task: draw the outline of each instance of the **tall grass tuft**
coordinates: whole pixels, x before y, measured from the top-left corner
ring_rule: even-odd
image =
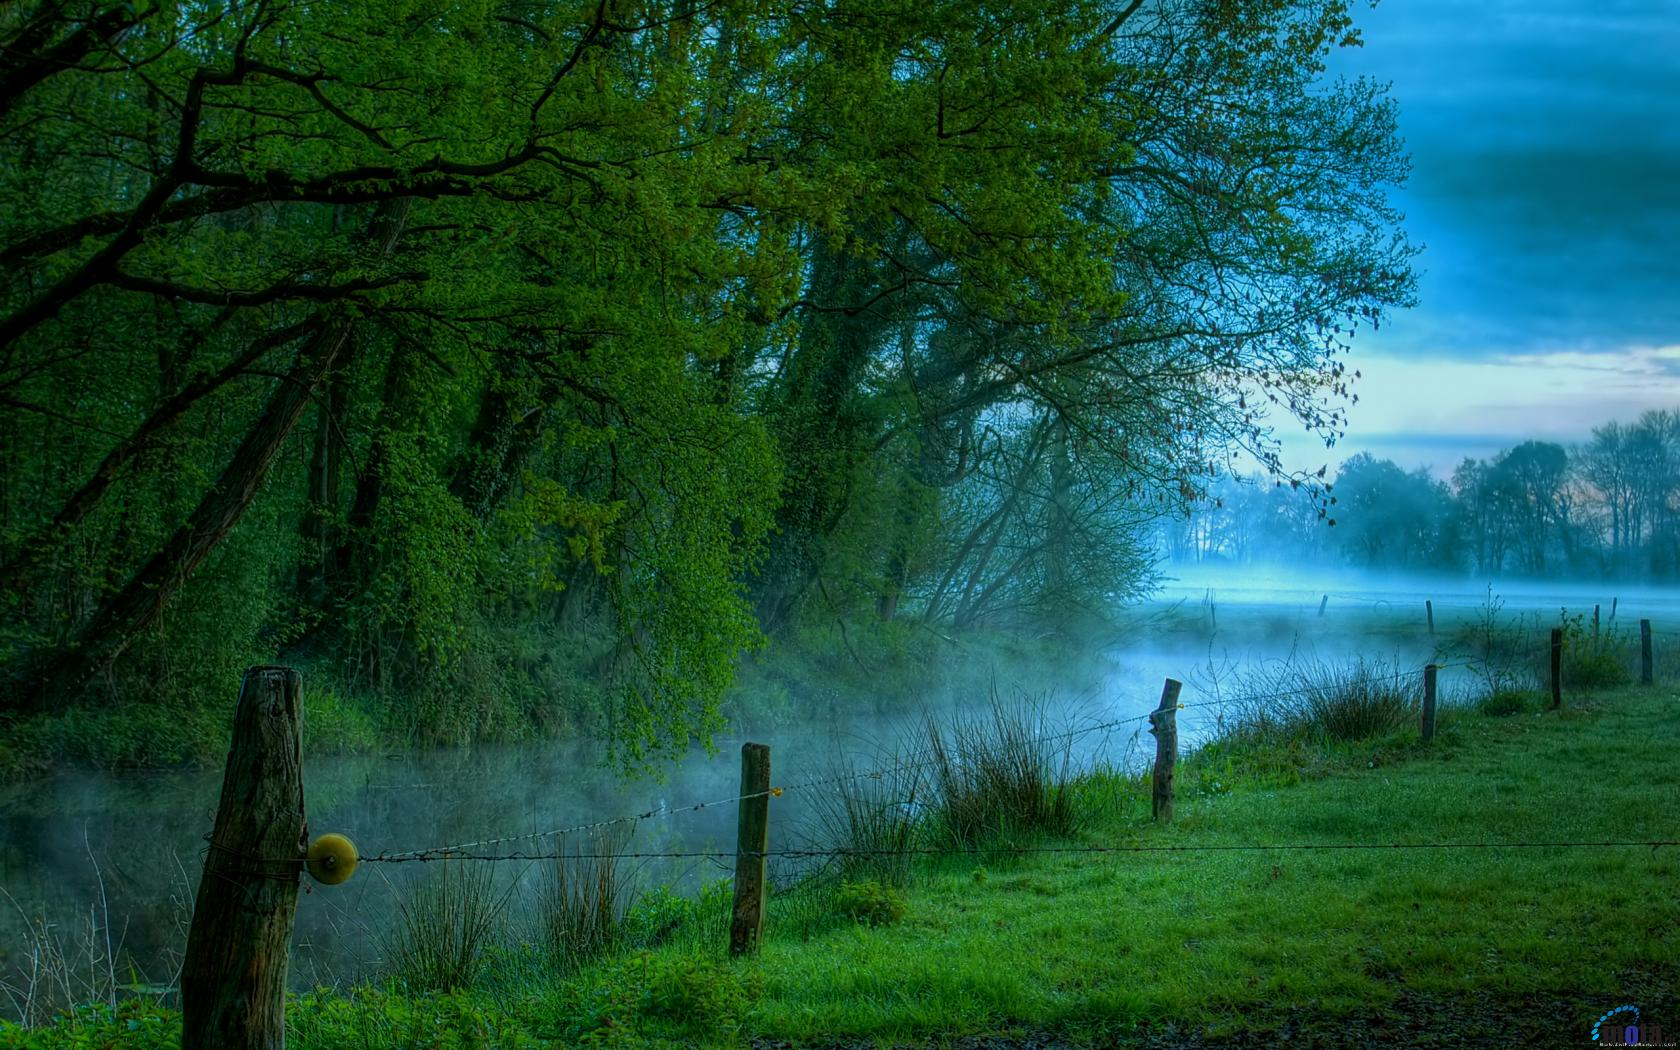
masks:
[[[839,855],[840,875],[845,881],[872,881],[885,885],[903,887],[909,882],[911,857],[906,851],[916,846],[930,791],[922,766],[912,758],[895,754],[882,763],[880,775],[865,775],[851,766],[841,771],[833,792],[818,796],[812,819],[814,834],[820,849],[842,851]]]
[[[977,714],[955,712],[943,724],[930,716],[926,724],[927,757],[934,788],[935,832],[951,844],[967,848],[987,842],[1044,834],[1064,836],[1076,830],[1078,822],[1073,794],[1072,736],[1049,723],[1041,704],[1021,695],[1007,704],[994,692],[988,712]]]
[[[497,892],[492,865],[447,859],[436,863],[432,871],[398,907],[398,920],[386,943],[388,975],[412,991],[452,991],[470,986],[478,976],[513,888]]]
[[[561,970],[568,972],[606,953],[621,939],[626,913],[634,900],[622,856],[629,842],[632,829],[620,824],[582,837],[561,836],[539,895],[540,928],[552,957]]]
[[[1223,735],[1229,739],[1259,743],[1328,742],[1355,742],[1388,736],[1409,725],[1421,701],[1421,675],[1395,665],[1361,658],[1343,663],[1316,661],[1278,664],[1241,676],[1242,697],[1233,703],[1236,710],[1223,718]]]

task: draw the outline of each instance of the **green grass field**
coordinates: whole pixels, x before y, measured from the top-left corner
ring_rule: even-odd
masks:
[[[838,914],[832,889],[797,889],[774,898],[761,956],[733,964],[722,955],[725,894],[676,908],[664,934],[558,979],[517,943],[498,951],[472,988],[448,995],[409,995],[394,987],[296,997],[290,1010],[291,1047],[760,1046],[944,1046],[963,1036],[989,1036],[988,1046],[1580,1046],[1602,1012],[1626,1002],[1680,1034],[1680,847],[1252,851],[1216,848],[1285,844],[1677,840],[1680,830],[1680,694],[1665,687],[1573,695],[1561,713],[1528,708],[1500,717],[1453,709],[1430,746],[1408,731],[1371,742],[1291,748],[1221,745],[1181,766],[1176,823],[1154,826],[1140,780],[1101,776],[1077,785],[1085,829],[1046,846],[1186,846],[1183,852],[1048,853],[930,858],[916,864],[898,921],[868,926]],[[98,1008],[32,1032],[0,1027],[0,1047],[170,1046],[179,1026],[171,1012],[130,1004],[113,1017]]]

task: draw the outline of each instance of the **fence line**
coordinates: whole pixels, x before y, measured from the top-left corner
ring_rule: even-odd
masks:
[[[542,831],[502,836],[449,845],[391,852],[387,851],[361,858],[361,862],[386,863],[454,857],[469,860],[468,851],[481,847],[548,838],[709,809],[767,796],[779,797],[788,791],[798,791],[862,779],[880,779],[933,765],[934,759],[920,758],[915,760],[772,787],[767,791],[748,793],[675,807],[669,807]],[[1148,720],[1151,712],[1104,721],[1062,732],[1036,735],[1030,739],[1035,743],[1077,738],[1093,733]],[[1178,704],[1177,709],[1184,709],[1243,704],[1305,694],[1311,689],[1298,689]],[[1422,666],[1368,680],[1387,682],[1422,674]],[[1471,666],[1481,661],[1465,660],[1434,665],[1439,669]],[[916,756],[926,756],[931,749],[924,747],[912,753]],[[547,859],[520,853],[530,859]]]
[[[785,793],[864,779],[879,779],[932,766],[934,760],[924,759],[806,780],[724,798],[583,823],[545,831],[508,835],[436,847],[375,853],[357,858],[359,863],[388,864],[450,860],[502,861],[568,859],[736,858],[737,851],[620,852],[590,853],[563,851],[518,851],[495,854],[474,853],[470,851],[511,842],[531,841],[722,806],[764,797],[780,797]],[[1029,738],[1036,743],[1075,738],[1129,724],[1146,722],[1154,712],[1104,721],[1058,733],[1042,734]],[[1309,694],[1312,689],[1295,689],[1176,704],[1176,710],[1243,704]],[[857,851],[794,850],[769,852],[768,856],[836,856]],[[1370,678],[1377,683],[1398,680],[1423,673],[1423,667]],[[295,858],[240,858],[258,864],[295,864]],[[1474,666],[1482,660],[1464,660],[1433,665],[1439,670]],[[1122,847],[1072,848],[1074,852],[1118,852]],[[1396,848],[1391,844],[1373,844],[1368,848]],[[930,749],[924,747],[914,754],[926,755]],[[1257,846],[1252,848],[1308,848]],[[1002,852],[1023,852],[1013,847]]]
[[[362,857],[362,863],[392,863],[466,860],[488,862],[572,859],[732,859],[742,856],[774,858],[802,858],[1059,854],[1249,852],[1286,851],[1446,850],[1567,849],[1604,848],[1659,848],[1680,846],[1680,839],[1653,839],[1647,840],[1555,841],[1329,842],[1248,843],[1187,845],[1099,844],[1076,846],[1024,846],[910,847],[894,849],[835,848],[831,849],[790,848],[759,851],[713,850],[582,853],[565,852],[535,853],[522,852],[494,855],[454,854],[439,858],[413,857]]]

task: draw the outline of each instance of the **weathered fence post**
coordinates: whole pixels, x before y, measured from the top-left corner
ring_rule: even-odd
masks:
[[[1561,668],[1563,645],[1563,632],[1561,628],[1552,628],[1550,639],[1550,669],[1551,709],[1559,709],[1562,703],[1561,680]]]
[[[1613,623],[1616,618],[1619,599],[1618,597],[1613,596],[1609,619]]]
[[[1326,594],[1322,597],[1318,612],[1318,617],[1323,617],[1327,606],[1328,599],[1328,595]]]
[[[1653,685],[1653,661],[1651,621],[1647,619],[1640,619],[1641,666],[1641,685]]]
[[[217,813],[197,895],[180,977],[183,1050],[266,1050],[284,1047],[286,975],[298,884],[307,842],[302,783],[300,673],[290,668],[257,666],[246,670],[234,715],[233,734]]]
[[[1431,637],[1435,637],[1435,627],[1432,600],[1426,600],[1426,616],[1428,628],[1428,632]]]
[[[768,818],[770,784],[770,747],[764,744],[744,743],[742,749],[741,799],[739,803],[737,859],[729,952],[733,956],[756,952],[762,935],[765,892],[767,881]]]
[[[1421,733],[1422,738],[1425,742],[1432,740],[1435,732],[1435,718],[1436,714],[1438,666],[1432,663],[1424,667],[1424,688]]]
[[[1600,633],[1600,604],[1594,604],[1592,626],[1595,637]]]
[[[1177,752],[1176,714],[1182,682],[1167,677],[1158,709],[1149,714],[1150,732],[1157,737],[1157,751],[1153,772],[1152,815],[1157,822],[1170,823],[1173,816],[1173,781]]]

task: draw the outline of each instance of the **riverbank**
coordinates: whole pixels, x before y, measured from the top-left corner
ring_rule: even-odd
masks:
[[[1089,778],[1081,787],[1089,819],[1078,834],[1035,844],[1071,852],[936,858],[916,864],[898,919],[869,926],[836,913],[833,894],[795,891],[775,897],[759,958],[734,965],[722,956],[724,896],[673,906],[662,934],[556,981],[518,944],[502,950],[470,989],[443,996],[368,989],[293,998],[291,1046],[507,1047],[592,1045],[831,1046],[919,1045],[1028,1046],[1491,1046],[1580,1044],[1605,1010],[1631,1002],[1652,1022],[1679,1029],[1680,851],[1673,847],[1248,850],[1253,845],[1646,841],[1678,839],[1680,694],[1663,687],[1571,696],[1563,712],[1542,711],[1533,696],[1494,715],[1454,709],[1430,746],[1410,732],[1352,744],[1298,747],[1214,745],[1181,768],[1177,820],[1167,828],[1149,822],[1147,796],[1136,778]],[[29,1034],[7,1029],[0,1046],[169,1046],[171,1013],[133,1006],[107,1024],[93,1014]],[[1074,852],[1095,846],[1174,848],[1157,852]]]

